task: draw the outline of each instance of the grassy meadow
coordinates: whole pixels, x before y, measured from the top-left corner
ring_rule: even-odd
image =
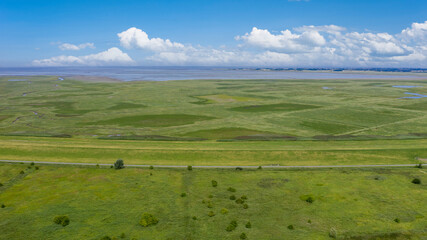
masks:
[[[117,158],[124,159],[125,164],[170,165],[245,166],[275,165],[290,166],[387,164],[416,164],[427,159],[427,98],[411,99],[405,92],[427,94],[427,80],[202,80],[151,82],[91,82],[66,78],[63,82],[52,76],[32,76],[28,77],[0,77],[0,160],[11,160],[113,164]],[[427,239],[427,171],[421,168],[307,169],[280,170],[268,169],[247,170],[221,169],[172,169],[126,168],[119,170],[108,168],[0,163],[0,239],[187,239],[266,239],[346,239],[350,240],[375,239],[401,240],[406,239]],[[154,226],[144,227],[138,224],[144,212],[152,214],[160,221]],[[54,217],[67,215],[71,222],[65,227],[54,223]],[[414,85],[423,87],[405,89],[392,87],[396,85]],[[415,178],[421,180],[420,184],[411,183]],[[218,186],[214,187],[211,180],[217,181]]]
[[[100,239],[105,236],[120,239],[123,232],[125,239],[238,239],[243,232],[249,239],[331,239],[329,235],[334,228],[338,239],[425,239],[427,235],[427,189],[425,184],[412,184],[412,178],[418,178],[427,182],[425,170],[413,168],[405,169],[325,170],[203,170],[199,169],[189,170],[127,168],[120,170],[107,168],[85,167],[31,166],[27,164],[0,164],[0,178],[4,185],[0,190],[0,203],[6,206],[0,209],[0,239]],[[153,214],[159,221],[155,226],[143,227],[137,224],[144,212]],[[68,215],[71,224],[65,227],[53,223],[53,218],[58,215]],[[237,222],[237,227],[231,231],[226,230],[232,220]],[[245,195],[243,204],[229,198],[233,195],[238,199]],[[217,181],[217,187],[212,186],[211,180]],[[252,228],[245,228],[249,221]],[[228,191],[231,186],[236,192]],[[215,216],[208,216],[211,210]],[[311,196],[312,202],[306,201]]]

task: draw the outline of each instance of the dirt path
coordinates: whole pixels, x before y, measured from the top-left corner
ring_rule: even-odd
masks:
[[[287,166],[273,165],[261,166],[263,168],[275,168],[279,169],[302,168],[363,168],[386,167],[415,167],[419,164],[388,164],[386,165],[323,165],[301,166]],[[9,160],[8,160],[0,160],[0,162],[9,163],[16,163],[14,164],[26,163],[30,164],[32,162],[36,164],[57,165],[65,165],[88,166],[97,166],[95,165],[104,166],[111,166],[114,164],[82,163],[58,162],[32,161]],[[125,166],[130,167],[139,167],[146,168],[152,166],[156,168],[187,168],[187,165],[143,165],[129,164],[125,164]],[[231,169],[240,168],[255,169],[260,166],[221,166],[196,165],[192,168],[222,168]],[[427,166],[427,164],[422,164],[423,166]]]

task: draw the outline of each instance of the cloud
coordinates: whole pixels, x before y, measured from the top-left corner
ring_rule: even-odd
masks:
[[[134,27],[122,32],[117,34],[120,40],[121,45],[127,49],[134,48],[138,48],[146,50],[155,51],[155,52],[162,51],[179,50],[184,48],[183,44],[172,42],[168,39],[164,40],[160,38],[149,38],[146,32],[143,31]]]
[[[129,54],[123,53],[119,48],[114,47],[105,51],[95,54],[88,55],[82,56],[67,56],[63,55],[46,59],[36,60],[33,61],[33,65],[40,66],[76,66],[80,65],[89,66],[122,65],[133,65],[134,61],[127,55]]]
[[[84,43],[77,45],[72,44],[68,43],[63,43],[59,45],[59,49],[64,50],[79,50],[87,48],[95,48],[94,43]]]
[[[417,42],[417,41],[421,42],[425,44],[427,43],[427,21],[423,22],[425,23],[413,23],[410,28],[405,28],[407,29],[402,30],[400,37],[406,42]]]

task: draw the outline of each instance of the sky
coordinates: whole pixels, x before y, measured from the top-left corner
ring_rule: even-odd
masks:
[[[282,67],[396,67],[427,68],[427,0],[264,0],[260,1],[246,0],[149,0],[68,0],[0,0],[0,67],[57,66],[214,66]]]

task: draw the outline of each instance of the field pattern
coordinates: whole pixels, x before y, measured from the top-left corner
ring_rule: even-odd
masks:
[[[427,94],[427,80],[201,80],[154,82],[87,82],[68,79],[59,82],[57,77],[29,76],[26,81],[10,81],[14,77],[0,77],[1,100],[0,107],[0,135],[50,136],[64,135],[78,137],[92,137],[125,136],[129,137],[158,136],[165,138],[193,138],[213,140],[226,139],[265,139],[274,136],[316,139],[328,136],[339,136],[377,138],[391,137],[404,138],[425,136],[427,127],[427,98],[413,99],[405,98],[405,92],[410,91],[419,94]],[[412,85],[421,86],[410,90],[394,87],[396,85]]]

